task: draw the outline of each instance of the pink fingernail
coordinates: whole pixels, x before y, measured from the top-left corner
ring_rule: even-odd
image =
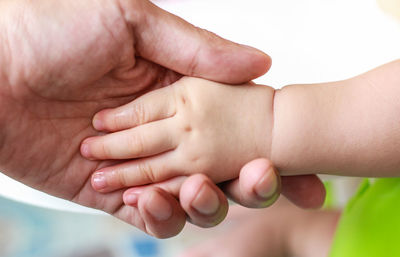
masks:
[[[139,194],[134,193],[130,193],[124,197],[124,202],[126,205],[135,206],[137,205],[139,196],[137,195]]]
[[[94,174],[92,180],[92,186],[93,186],[95,190],[101,190],[106,188],[107,187],[107,183],[106,178],[103,172],[98,172]]]
[[[192,207],[198,211],[200,213],[204,215],[209,216],[216,213],[218,210],[220,206],[220,202],[218,196],[210,186],[206,183],[201,187],[201,188],[195,199],[192,203]]]
[[[262,199],[267,199],[271,198],[277,194],[278,187],[278,183],[277,176],[272,172],[265,174],[260,180],[255,187],[255,191],[259,197],[264,198]]]
[[[98,118],[95,117],[97,116],[95,116],[92,123],[93,123],[93,127],[97,130],[104,130],[104,125],[102,121]]]
[[[81,153],[83,157],[87,158],[91,158],[90,148],[88,143],[82,143],[81,148]]]
[[[165,221],[172,217],[173,211],[172,207],[168,201],[161,194],[156,191],[152,191],[154,192],[151,192],[151,195],[147,204],[146,205],[147,212],[156,220],[162,222],[160,221]]]

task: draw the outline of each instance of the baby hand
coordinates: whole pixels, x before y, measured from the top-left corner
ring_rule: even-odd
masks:
[[[185,77],[170,86],[147,93],[127,105],[112,109],[103,110],[95,115],[93,122],[96,129],[112,133],[101,136],[89,138],[82,143],[81,150],[83,156],[90,159],[112,159],[117,160],[132,159],[118,164],[100,169],[93,174],[92,184],[95,189],[104,192],[112,191],[120,188],[147,184],[162,181],[176,176],[200,173],[206,174],[216,183],[233,179],[237,177],[242,166],[253,159],[260,157],[269,157],[271,143],[273,100],[274,90],[270,87],[254,85],[230,86],[195,78]]]

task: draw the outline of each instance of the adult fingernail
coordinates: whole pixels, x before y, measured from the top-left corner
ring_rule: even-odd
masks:
[[[146,205],[146,209],[147,211],[155,220],[160,221],[165,221],[169,219],[172,215],[172,208],[168,201],[161,194],[156,191],[152,191],[150,196],[149,201]]]
[[[103,172],[98,172],[94,174],[92,180],[92,186],[93,186],[95,190],[101,190],[107,187],[107,183],[106,178]]]
[[[124,202],[126,205],[135,206],[137,205],[138,199],[139,197],[137,193],[130,193],[125,196],[124,197]]]
[[[265,174],[257,184],[255,187],[255,191],[257,195],[261,198],[266,199],[272,198],[273,196],[277,194],[278,186],[278,179],[276,173],[272,170],[271,170]]]
[[[204,183],[198,193],[196,197],[192,202],[191,206],[200,213],[204,215],[211,215],[216,213],[219,208],[220,204],[220,202],[218,196],[210,186],[206,183]]]

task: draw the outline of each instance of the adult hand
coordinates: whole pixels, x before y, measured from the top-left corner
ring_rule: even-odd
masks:
[[[0,169],[9,176],[37,189],[80,204],[105,211],[157,237],[166,237],[174,235],[180,231],[186,219],[185,215],[175,198],[162,189],[154,189],[141,196],[139,209],[125,206],[122,201],[122,191],[105,194],[96,193],[90,186],[90,176],[93,171],[111,163],[84,160],[79,153],[79,145],[84,138],[99,134],[91,128],[92,115],[101,109],[114,107],[124,104],[146,91],[172,83],[183,75],[196,76],[225,83],[240,83],[248,81],[265,73],[271,64],[268,56],[256,50],[229,42],[203,30],[199,29],[143,0],[64,1],[39,0],[34,2],[21,0],[5,0],[0,3]],[[170,211],[170,216],[157,220],[147,214],[161,209]],[[195,223],[202,224],[203,217],[191,217]],[[221,192],[214,188],[220,198],[226,201]],[[205,199],[206,194],[202,194],[199,199]]]
[[[87,206],[105,211],[157,237],[166,237],[174,235],[180,231],[187,218],[175,198],[163,191],[153,190],[140,210],[123,205],[122,191],[106,194],[95,193],[90,184],[90,176],[93,171],[111,163],[86,160],[80,156],[79,145],[84,138],[99,134],[92,129],[91,120],[94,114],[101,109],[119,106],[132,100],[143,92],[172,83],[183,75],[196,76],[228,83],[242,83],[264,74],[270,66],[270,57],[256,50],[226,41],[206,31],[199,29],[143,0],[118,0],[55,1],[49,0],[27,1],[23,0],[11,1],[0,1],[0,169],[9,176],[44,192]],[[153,212],[157,214],[159,209],[170,211],[168,215],[149,219],[142,214]]]
[[[206,176],[202,174],[193,175],[188,178],[183,176],[174,178],[163,182],[146,186],[130,188],[124,192],[124,202],[128,205],[136,207],[144,205],[151,195],[153,190],[159,190],[170,194],[180,199],[182,207],[189,216],[192,223],[202,227],[213,227],[222,221],[227,214],[228,206],[224,193],[229,196],[234,201],[241,205],[252,208],[264,208],[273,204],[278,198],[281,193],[290,201],[300,207],[306,209],[313,209],[321,207],[324,202],[325,196],[325,189],[322,183],[318,177],[314,175],[295,176],[287,177],[280,177],[278,172],[270,161],[266,159],[256,159],[245,165],[240,172],[239,179],[223,183],[219,188]],[[141,215],[148,220],[152,219],[146,212]],[[151,223],[152,226],[157,223]]]

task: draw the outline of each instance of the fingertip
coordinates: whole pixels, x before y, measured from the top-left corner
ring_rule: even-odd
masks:
[[[243,167],[240,173],[239,180],[240,194],[240,200],[242,205],[253,208],[263,208],[269,206],[276,201],[279,196],[280,192],[280,178],[276,170],[270,160],[266,159],[257,159],[250,162]]]
[[[258,64],[255,65],[261,68],[259,68],[259,73],[257,74],[255,74],[255,78],[261,77],[263,75],[267,73],[270,69],[272,65],[272,60],[270,56],[264,53],[262,54],[262,58],[260,54],[260,60]],[[255,70],[257,70],[256,68]]]
[[[93,126],[96,130],[101,131],[105,130],[104,122],[102,120],[100,115],[98,114],[97,114],[93,117],[92,124]]]
[[[152,189],[154,190],[148,190],[142,193],[141,197],[139,201],[142,203],[142,201],[145,201],[144,205],[142,205],[146,210],[154,219],[155,220],[159,222],[165,221],[171,218],[173,214],[173,212],[171,204],[169,200],[162,192],[163,191],[157,188]]]
[[[322,182],[321,180],[320,183],[318,181],[315,189],[316,190],[312,197],[310,199],[309,209],[318,209],[322,208],[325,202],[326,195],[326,191],[325,187]]]
[[[190,222],[201,227],[212,227],[222,222],[226,217],[228,210],[228,203],[226,198],[222,191],[206,176],[202,174],[196,174],[187,179],[182,186],[180,193],[181,204],[183,208],[190,217]]]
[[[263,52],[253,47],[245,45],[240,45],[240,49],[239,49],[237,57],[239,61],[236,67],[229,63],[225,64],[232,69],[233,66],[238,70],[235,72],[230,74],[230,83],[237,84],[246,83],[263,75],[268,72],[272,64],[272,60],[270,56]]]
[[[181,201],[182,205],[184,205],[184,207],[190,207],[188,206],[194,197],[200,189],[201,185],[206,182],[211,180],[208,177],[202,174],[196,174],[187,178],[184,183],[183,183],[181,188],[179,197]]]
[[[93,158],[91,154],[90,145],[90,139],[85,139],[81,144],[80,149],[81,155],[85,158],[91,160]]]
[[[106,167],[108,168],[103,168],[96,171],[92,174],[91,179],[91,185],[94,190],[101,193],[108,193],[125,188],[127,186],[121,178],[121,176],[120,171],[117,170],[112,167]]]
[[[153,188],[146,190],[139,196],[138,205],[139,210],[142,217],[145,222],[147,231],[150,234],[158,238],[168,238],[177,235],[183,228],[186,222],[186,217],[184,212],[175,198],[160,188],[154,187]]]
[[[134,193],[131,193],[127,195],[124,195],[123,200],[126,205],[134,207],[138,205],[137,204],[139,197],[138,195]]]
[[[193,208],[195,208],[200,214],[207,215],[211,215],[215,214],[218,210],[220,206],[220,202],[218,196],[209,185],[208,183],[203,183],[196,196],[192,202],[191,204]]]
[[[246,195],[250,195],[253,193],[258,194],[262,198],[266,196],[265,188],[262,188],[266,181],[272,180],[275,175],[272,164],[268,159],[258,159],[251,161],[242,167],[239,176],[239,185],[242,192],[248,194]]]
[[[110,108],[104,109],[98,112],[93,116],[92,121],[92,125],[96,130],[101,131],[114,131],[113,126],[115,122],[115,116],[120,116],[115,112],[121,107],[118,107],[114,109]]]
[[[269,170],[263,175],[254,187],[254,191],[256,194],[264,203],[273,201],[274,202],[279,194],[280,188],[280,183],[278,175],[272,170]]]
[[[293,203],[302,208],[307,209],[318,209],[322,207],[324,203],[326,193],[325,188],[321,180],[315,175],[299,175],[301,176],[282,177],[282,194]]]
[[[105,176],[104,172],[96,172],[92,175],[91,180],[91,184],[93,189],[100,192],[103,192],[107,187],[108,186],[106,177]]]
[[[272,58],[267,54],[260,50],[250,46],[244,45],[242,45],[250,51],[252,56],[251,61],[252,59],[252,70],[254,73],[251,79],[254,79],[259,77],[263,75],[268,72],[272,65]]]
[[[134,207],[137,207],[140,194],[144,191],[143,189],[134,187],[136,188],[131,188],[125,191],[123,195],[123,200],[126,205]]]

